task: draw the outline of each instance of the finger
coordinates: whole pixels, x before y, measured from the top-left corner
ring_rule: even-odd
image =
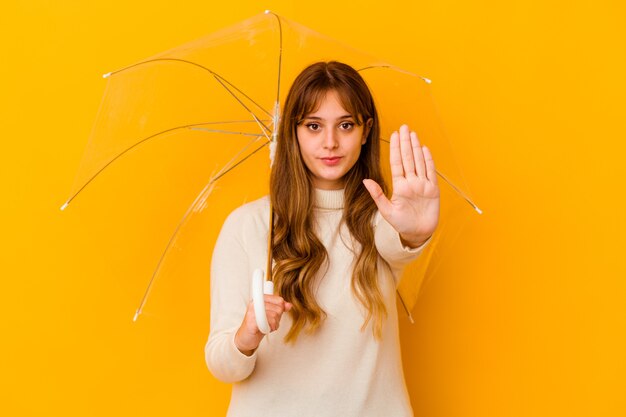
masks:
[[[272,332],[278,329],[280,320],[273,316],[269,317],[271,316],[268,315],[267,319],[270,330]]]
[[[280,321],[281,318],[283,314],[283,312],[268,311],[267,314],[268,321],[269,320],[275,320]]]
[[[268,313],[267,316],[268,324],[270,325],[270,329],[273,331],[277,330],[279,327],[282,316],[282,314],[278,314],[271,312],[273,313]]]
[[[393,132],[390,139],[390,162],[392,177],[404,177],[404,172],[401,157],[400,151],[399,136],[398,132]]]
[[[402,125],[400,128],[400,149],[404,171],[406,177],[415,176],[416,174],[416,161],[413,154],[412,147],[412,136],[407,125]]]
[[[278,314],[282,314],[285,310],[283,307],[267,302],[265,304],[266,315],[267,313],[268,317],[270,313]]]
[[[423,146],[423,152],[425,161],[427,178],[434,184],[438,185],[438,180],[434,160],[430,151],[426,146]]]
[[[416,132],[411,132],[411,136],[412,154],[415,162],[417,175],[421,178],[426,178],[426,170],[424,157],[422,147],[419,142]]]
[[[374,181],[370,179],[366,179],[362,181],[370,194],[382,215],[385,217],[387,217],[391,211],[392,205],[388,198],[384,194],[379,184]]]
[[[244,321],[247,329],[252,333],[255,334],[260,332],[256,321],[256,317],[254,309],[253,304],[251,301],[247,309]]]
[[[275,317],[269,318],[268,316],[268,323],[272,332],[278,330],[278,329],[280,325],[280,317]]]
[[[285,301],[281,296],[269,294],[264,294],[264,299],[266,303],[268,302],[284,308]]]

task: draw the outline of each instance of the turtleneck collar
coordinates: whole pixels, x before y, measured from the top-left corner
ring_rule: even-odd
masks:
[[[344,203],[344,189],[334,190],[325,190],[314,188],[315,196],[315,200],[314,205],[316,208],[327,209],[343,209]]]

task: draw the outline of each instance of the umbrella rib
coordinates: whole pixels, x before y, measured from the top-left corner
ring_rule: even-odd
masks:
[[[222,176],[222,172],[228,171],[229,170],[232,163],[243,154],[255,143],[261,138],[265,136],[263,136],[257,135],[255,139],[251,141],[243,148],[232,157],[218,172],[214,177],[218,178]],[[253,153],[257,152],[255,150]]]
[[[427,89],[428,96],[433,106],[433,108],[436,114],[435,120],[437,121],[437,125],[443,137],[447,139],[448,135],[441,121],[441,117],[438,108],[437,103],[434,98],[430,89]],[[483,211],[475,204],[459,189],[458,192],[468,201],[479,214],[483,214]],[[454,185],[450,184],[453,188],[457,188]],[[442,176],[446,182],[450,182]],[[462,175],[462,169],[459,165],[459,170],[461,170]]]
[[[276,98],[274,107],[273,124],[272,140],[275,144],[277,141],[278,131],[278,127],[280,115],[280,107],[279,103],[280,97],[280,91],[282,71],[283,40],[282,25],[280,16],[274,13],[272,13],[277,20],[279,29],[279,47],[278,68],[278,72],[276,94]]]
[[[246,123],[257,123],[257,120],[229,120],[227,121],[219,121],[209,122],[201,123],[205,125],[220,124],[227,124]],[[267,122],[272,120],[262,120],[263,122]]]
[[[201,127],[192,127],[189,129],[199,131],[204,131],[212,133],[220,133],[233,135],[250,136],[256,137],[260,136],[256,133],[241,132],[216,129],[212,129]]]
[[[267,115],[271,117],[271,114],[259,104],[245,93],[216,72],[198,63],[180,58],[155,58],[147,60],[119,69],[115,71],[110,72],[103,75],[105,79],[120,72],[125,71],[138,66],[154,62],[163,61],[179,62],[195,66],[209,72],[216,79],[222,80],[228,84],[249,100]],[[231,91],[227,89],[231,95],[235,95]],[[241,104],[241,101],[235,96],[238,100]]]
[[[266,140],[270,141],[270,139],[266,131],[267,127],[258,119],[256,117],[253,113],[252,115],[257,123],[262,129],[261,128],[263,135],[268,139]],[[266,127],[265,128],[265,129],[262,128]]]
[[[409,310],[399,290],[396,290],[398,296],[401,302],[402,306],[406,313],[411,324],[415,324],[415,322],[410,311]]]
[[[214,73],[214,77],[223,88],[237,100],[245,110],[247,110],[257,122],[257,123],[261,125],[265,130],[270,131],[270,129],[263,123],[260,120],[251,109],[248,108],[243,101],[228,88],[224,83],[224,81],[239,91],[238,89],[226,80]],[[270,116],[265,110],[261,108],[265,112]]]
[[[449,179],[442,173],[437,169],[435,169],[436,174],[440,177],[461,197],[474,208],[475,211],[480,214],[483,214],[483,212],[466,194]],[[389,144],[389,141],[381,138],[380,140],[384,142]]]
[[[277,20],[279,31],[279,47],[278,66],[278,70],[276,102],[277,103],[279,102],[281,81],[282,65],[283,46],[283,42],[282,25],[280,16],[272,12],[270,12]]]
[[[268,111],[249,96],[236,86],[226,79],[220,75],[214,72],[212,72],[213,76],[218,78],[232,87],[238,92],[241,94],[251,102],[254,104],[268,116],[270,117],[272,116]],[[230,90],[228,90],[231,94]]]
[[[415,77],[417,77],[421,79],[428,84],[432,84],[432,80],[426,77],[421,76],[419,75],[402,69],[391,65],[386,64],[384,65],[373,65],[357,69],[357,72],[359,72],[371,69],[388,69],[409,75]]]
[[[191,213],[193,213],[198,202],[201,201],[206,192],[208,192],[207,197],[212,190],[212,188],[217,180],[255,154],[268,144],[268,142],[266,142],[247,155],[227,170],[213,177],[198,195],[195,199],[179,222],[168,242],[167,246],[162,254],[145,291],[139,306],[136,311],[132,321],[136,321],[142,312],[150,293],[156,278],[157,277],[166,256],[176,239],[181,228],[187,221]]]
[[[469,197],[450,180],[443,174],[440,171],[436,170],[437,175],[438,175],[446,182],[467,202],[471,205],[478,214],[483,214],[483,212]]]
[[[215,176],[212,180],[212,182],[214,182],[219,179],[232,170],[238,166],[253,155],[269,144],[269,142],[266,142],[257,148],[252,152],[228,169],[222,172]]]
[[[154,134],[147,137],[137,142],[124,150],[118,154],[110,160],[102,167],[87,181],[83,184],[79,190],[75,193],[65,202],[61,208],[63,211],[79,193],[80,194],[95,178],[115,161],[123,155],[135,147],[149,140],[161,135],[177,130],[188,128],[195,130],[199,126],[205,125],[208,123],[194,123],[196,124],[191,124],[179,126],[167,129]]]

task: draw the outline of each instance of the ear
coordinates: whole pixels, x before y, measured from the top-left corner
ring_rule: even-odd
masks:
[[[363,132],[362,144],[363,146],[366,142],[369,135],[369,133],[373,124],[373,118],[368,118],[365,124]]]

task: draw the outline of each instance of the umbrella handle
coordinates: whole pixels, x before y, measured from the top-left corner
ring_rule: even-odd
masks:
[[[273,281],[264,281],[264,271],[261,269],[257,269],[253,272],[252,283],[252,296],[255,314],[256,322],[259,329],[263,334],[270,334],[270,328],[267,319],[265,308],[264,294],[273,294]]]

